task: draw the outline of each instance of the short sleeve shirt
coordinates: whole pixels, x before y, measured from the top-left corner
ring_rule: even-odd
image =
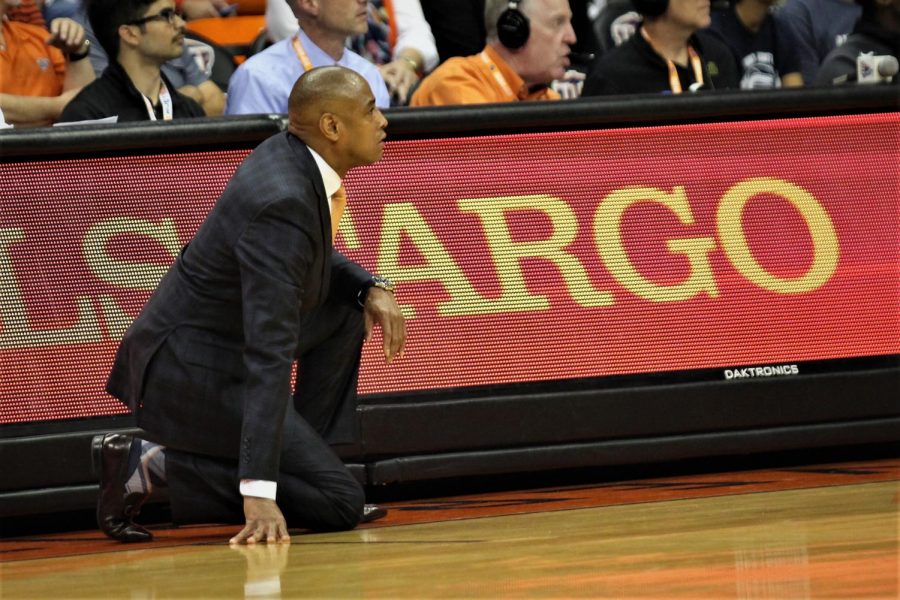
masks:
[[[45,43],[50,34],[47,30],[38,26],[8,21],[2,23],[6,49],[0,52],[0,93],[28,96],[56,97],[62,93],[65,78],[66,66],[65,58],[60,50]]]

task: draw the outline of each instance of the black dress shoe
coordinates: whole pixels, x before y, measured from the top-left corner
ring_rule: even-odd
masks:
[[[128,466],[133,437],[129,435],[115,433],[95,436],[92,441],[92,460],[95,474],[99,476],[100,487],[97,505],[97,519],[99,527],[108,537],[124,542],[144,542],[152,540],[152,534],[132,521],[139,512],[142,505],[149,494],[133,493],[126,495],[125,485],[129,475]]]
[[[363,514],[360,523],[368,523],[382,518],[386,516],[388,511],[383,507],[373,504],[364,504]]]

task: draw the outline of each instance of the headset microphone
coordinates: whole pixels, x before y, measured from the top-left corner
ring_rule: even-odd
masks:
[[[569,56],[571,63],[586,64],[593,62],[596,56],[594,53],[588,53],[570,52]]]

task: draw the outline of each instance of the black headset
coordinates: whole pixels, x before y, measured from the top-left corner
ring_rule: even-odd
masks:
[[[635,10],[644,17],[658,17],[664,14],[668,8],[669,0],[632,0]]]
[[[506,47],[510,49],[518,49],[525,45],[529,37],[530,31],[529,20],[518,7],[521,0],[510,0],[506,9],[500,16],[497,23],[497,33],[499,41]]]

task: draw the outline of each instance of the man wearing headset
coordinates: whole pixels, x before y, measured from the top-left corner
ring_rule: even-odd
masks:
[[[677,94],[690,91],[739,88],[739,75],[731,52],[725,45],[702,30],[711,24],[710,0],[633,0],[633,4],[643,18],[639,31],[626,42],[600,57],[595,63],[585,83],[583,95],[654,93]]]
[[[487,30],[487,46],[477,55],[449,59],[423,80],[411,98],[410,106],[430,106],[506,102],[529,100],[556,100],[561,97],[548,86],[552,81],[564,78],[570,63],[570,46],[577,41],[571,22],[572,14],[567,0],[485,0],[485,22]]]

